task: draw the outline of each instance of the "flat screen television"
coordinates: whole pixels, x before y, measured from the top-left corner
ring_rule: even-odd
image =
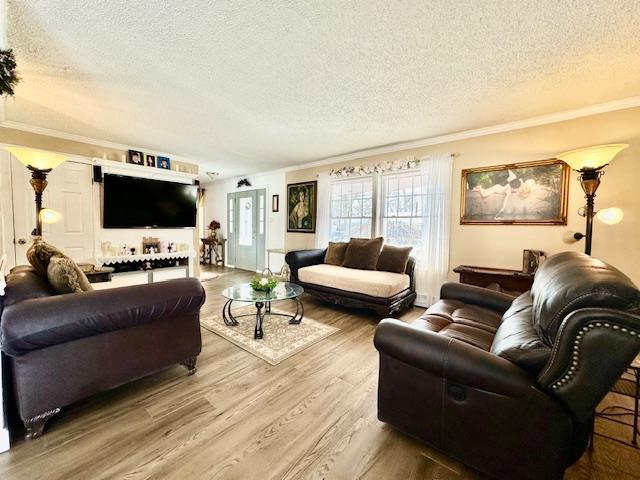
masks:
[[[105,174],[103,181],[103,228],[182,228],[195,227],[196,221],[196,209],[197,187],[192,185],[110,174]]]

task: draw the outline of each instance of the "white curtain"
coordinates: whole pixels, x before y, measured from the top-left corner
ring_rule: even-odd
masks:
[[[449,267],[449,255],[450,235],[453,158],[451,154],[440,154],[423,158],[420,163],[422,186],[422,193],[426,195],[423,201],[423,219],[422,248],[423,254],[418,260],[416,271],[416,279],[419,303],[429,305],[439,299],[439,293],[441,286],[447,279]]]
[[[324,249],[328,246],[330,231],[330,191],[329,172],[318,174],[317,193],[317,210],[315,244],[316,248]]]

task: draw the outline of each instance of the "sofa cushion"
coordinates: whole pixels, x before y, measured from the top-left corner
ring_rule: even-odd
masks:
[[[385,298],[391,297],[410,287],[410,279],[408,275],[389,272],[362,270],[326,264],[319,264],[298,269],[298,277],[301,282],[341,290],[348,292],[358,293],[374,297]]]
[[[343,266],[350,268],[366,270],[376,270],[378,259],[379,258],[383,242],[383,237],[378,237],[373,239],[351,238],[346,251]]]
[[[47,278],[47,269],[51,258],[55,255],[63,257],[67,256],[54,246],[47,243],[39,237],[37,237],[27,251],[26,255],[29,262],[36,272],[42,276]]]
[[[489,352],[497,329],[501,321],[501,315],[496,311],[455,300],[444,299],[437,302],[433,305],[420,317],[411,323],[416,327],[434,332],[475,346]]]
[[[533,324],[533,303],[530,293],[526,292],[517,298],[503,316],[502,323],[498,329],[491,348],[491,352],[516,364],[534,374],[539,373],[549,359],[551,348],[545,344],[536,331]]]
[[[85,275],[76,263],[70,257],[53,255],[49,262],[47,270],[47,278],[50,284],[55,291],[60,294],[73,293],[79,293],[93,290],[93,288]]]
[[[577,252],[563,252],[548,259],[537,271],[531,291],[533,302],[533,320],[536,331],[548,344],[553,344],[558,330],[564,318],[573,311],[585,308],[609,308],[626,311],[636,312],[640,310],[640,293],[630,279],[617,269],[593,257]]]
[[[398,273],[402,273],[405,272],[411,250],[412,251],[413,247],[399,247],[388,245],[384,245],[379,256],[376,269],[382,271],[386,271]]]
[[[348,242],[329,242],[324,259],[324,263],[327,264],[341,266],[343,263],[347,247],[348,247]]]
[[[6,279],[7,284],[6,289],[6,293],[3,299],[3,304],[5,308],[29,299],[47,297],[55,295],[56,293],[46,279],[39,275],[34,268],[27,266],[20,266],[12,269]]]

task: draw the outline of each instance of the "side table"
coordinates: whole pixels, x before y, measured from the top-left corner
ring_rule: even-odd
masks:
[[[518,295],[531,289],[531,285],[533,284],[534,274],[526,273],[521,271],[497,268],[460,265],[452,270],[460,275],[460,283],[468,284],[488,288],[498,285],[501,291],[510,294]]]
[[[630,443],[626,441],[603,434],[595,432],[595,429],[592,430],[591,447],[593,447],[593,436],[597,435],[632,447],[638,449],[638,436],[640,432],[638,425],[640,410],[640,354],[633,361],[626,371],[609,391],[633,399],[633,408],[617,405],[610,406],[601,411],[596,411],[596,416],[601,419],[617,423],[631,428],[631,438]],[[631,422],[627,422],[621,419],[625,417],[632,417]]]

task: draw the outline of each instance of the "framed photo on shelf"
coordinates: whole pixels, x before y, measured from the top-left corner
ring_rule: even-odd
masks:
[[[288,217],[287,224],[287,232],[311,233],[315,233],[316,227],[317,197],[317,181],[311,181],[292,184],[287,184],[287,213]]]
[[[157,166],[158,168],[170,170],[171,168],[170,158],[168,157],[161,156],[157,156]]]
[[[277,195],[272,195],[272,212],[279,212],[279,195],[275,194]]]
[[[145,156],[145,165],[149,167],[155,167],[156,165],[156,157],[155,155],[147,154]]]
[[[139,151],[129,150],[128,151],[128,163],[139,165],[144,165],[144,158],[143,153]]]
[[[460,223],[466,225],[480,224],[485,225],[567,225],[568,185],[570,170],[568,164],[556,159],[539,161],[468,169],[462,171]]]

